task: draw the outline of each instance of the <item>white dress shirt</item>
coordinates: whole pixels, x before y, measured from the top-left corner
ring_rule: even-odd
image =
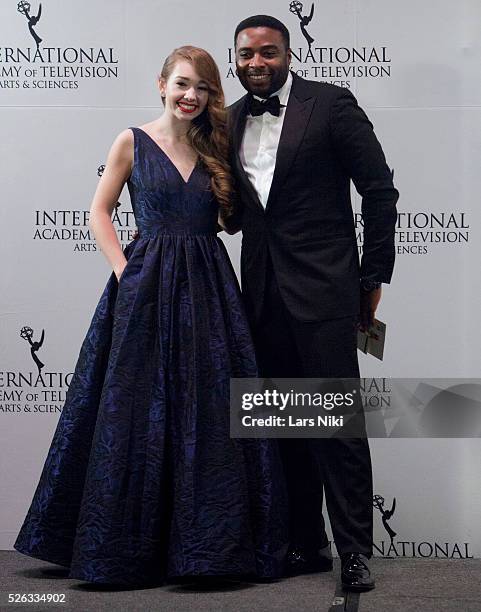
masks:
[[[292,75],[289,71],[287,79],[283,86],[271,96],[279,96],[281,106],[279,118],[268,112],[258,116],[247,115],[246,125],[239,153],[242,165],[249,179],[256,191],[260,201],[264,208],[266,207],[274,173],[277,151],[292,83]]]

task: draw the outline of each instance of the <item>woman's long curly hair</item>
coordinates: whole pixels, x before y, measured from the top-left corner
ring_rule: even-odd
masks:
[[[187,134],[189,142],[205,166],[211,178],[211,184],[213,192],[219,203],[222,218],[228,218],[232,213],[233,181],[230,166],[228,161],[229,147],[227,128],[227,114],[225,108],[225,100],[218,68],[212,56],[204,49],[192,46],[183,46],[176,49],[166,58],[159,77],[167,80],[173,71],[175,64],[179,61],[185,60],[191,64],[200,78],[205,81],[208,87],[208,99],[207,106],[201,114],[193,120]]]

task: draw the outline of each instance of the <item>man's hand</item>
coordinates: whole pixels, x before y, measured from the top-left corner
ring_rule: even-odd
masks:
[[[362,332],[367,332],[374,322],[375,314],[382,295],[382,287],[366,291],[361,288],[360,311],[360,322],[359,327]]]

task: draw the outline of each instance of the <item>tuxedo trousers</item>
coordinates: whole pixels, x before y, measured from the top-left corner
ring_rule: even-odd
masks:
[[[367,436],[352,438],[295,438],[278,440],[288,487],[290,514],[290,538],[292,547],[301,547],[309,555],[315,555],[317,550],[328,543],[322,514],[323,488],[335,544],[339,555],[350,552],[361,552],[368,557],[372,557],[373,506],[372,466]],[[274,378],[360,378],[357,354],[357,317],[346,317],[316,322],[302,322],[293,317],[284,304],[277,285],[272,265],[269,260],[267,270],[261,317],[251,325],[260,377]],[[359,416],[365,433],[364,416],[361,406]]]

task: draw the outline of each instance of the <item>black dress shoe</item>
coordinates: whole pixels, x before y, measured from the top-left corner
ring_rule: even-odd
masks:
[[[348,553],[341,556],[341,560],[342,564],[341,569],[341,579],[343,587],[347,590],[352,591],[367,591],[375,588],[375,581],[371,576],[369,568],[367,564],[367,557],[360,553]]]
[[[333,562],[329,543],[327,546],[321,549],[316,553],[308,554],[304,549],[296,547],[289,550],[286,559],[286,566],[285,575],[290,577],[305,574],[331,571],[333,567]]]

